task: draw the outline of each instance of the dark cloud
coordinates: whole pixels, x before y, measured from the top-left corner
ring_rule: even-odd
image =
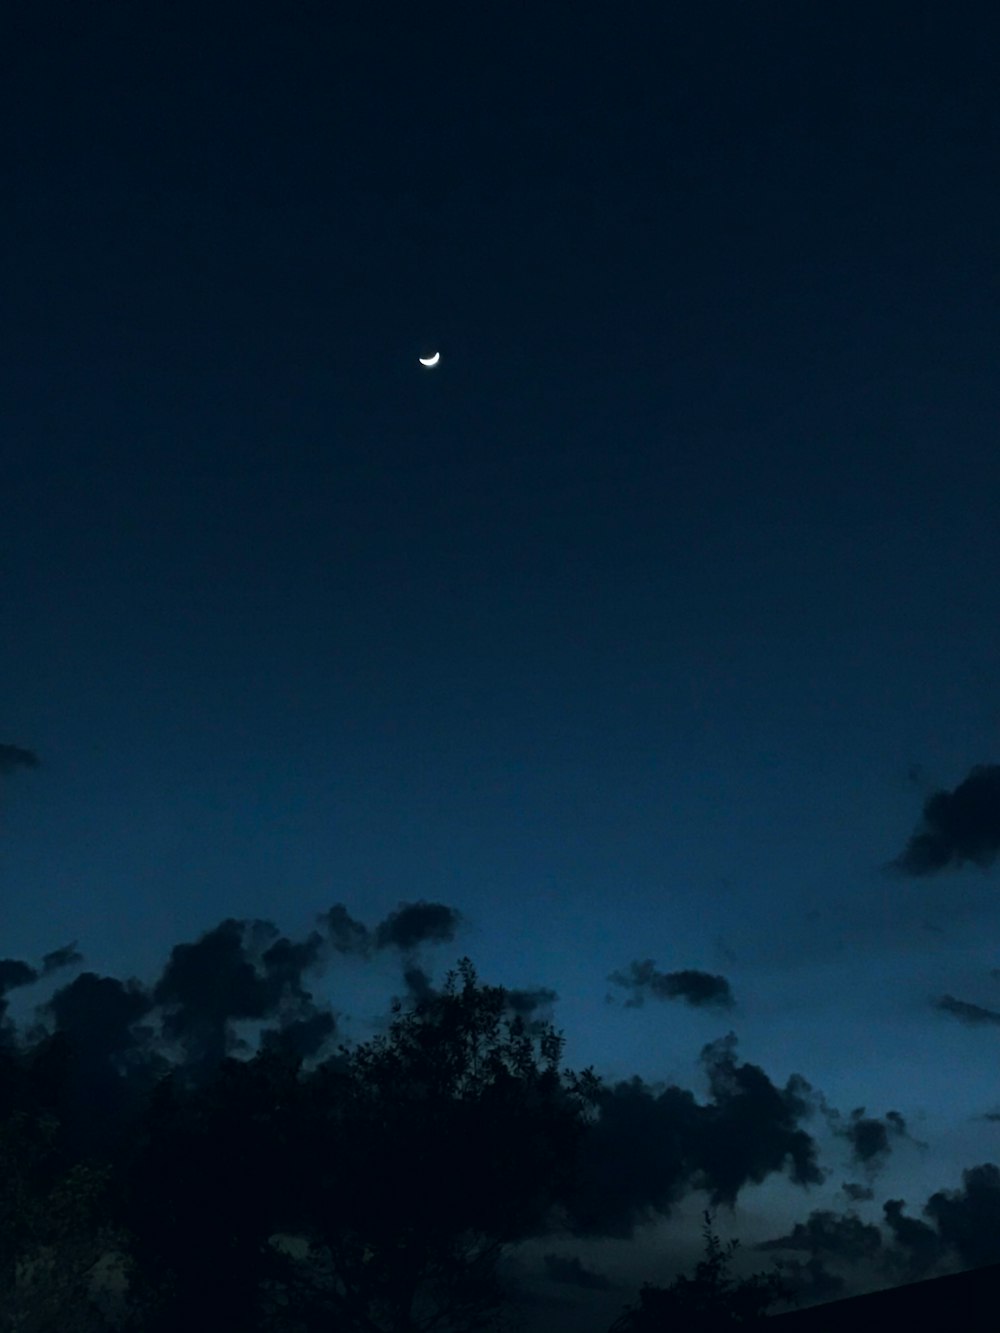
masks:
[[[92,972],[84,972],[65,986],[56,991],[49,1001],[39,1007],[39,1012],[53,1019],[56,1029],[70,1035],[79,1051],[106,1059],[121,1054],[134,1045],[133,1024],[150,1013],[153,1002],[146,990],[134,979],[126,983],[112,977],[102,977]]]
[[[826,1259],[834,1259],[855,1263],[880,1257],[883,1241],[879,1226],[863,1222],[855,1213],[839,1214],[822,1209],[812,1211],[805,1223],[797,1222],[789,1233],[757,1244],[756,1248],[763,1251],[781,1249],[804,1251],[811,1255]]]
[[[861,1167],[870,1178],[886,1165],[892,1147],[891,1138],[907,1136],[905,1121],[899,1112],[889,1111],[883,1119],[866,1116],[864,1106],[852,1111],[846,1120],[837,1112],[827,1109],[827,1117],[835,1134],[846,1139],[850,1145],[854,1164]]]
[[[39,767],[39,759],[35,753],[27,749],[15,745],[0,743],[0,775],[7,775],[19,767]]]
[[[951,1192],[940,1190],[933,1194],[924,1206],[922,1213],[933,1221],[944,1244],[952,1248],[966,1267],[978,1267],[1000,1262],[1000,1170],[994,1163],[986,1163],[962,1171],[962,1188]]]
[[[41,971],[24,961],[13,959],[0,959],[0,998],[14,989],[32,984],[57,969],[83,960],[81,956],[71,944],[46,954],[43,958]],[[0,1006],[0,1014],[7,1007]]]
[[[521,1017],[525,1024],[525,1032],[529,1035],[539,1035],[548,1024],[548,1018],[539,1016],[541,1012],[547,1012],[558,998],[557,991],[546,987],[537,987],[530,989],[511,989],[505,991],[505,1001],[507,1010],[515,1016]]]
[[[282,989],[276,977],[261,976],[243,948],[244,923],[230,918],[202,935],[196,943],[175,945],[162,975],[153,992],[157,1004],[164,1007],[163,1027],[166,1037],[180,1041],[192,1063],[216,1064],[225,1056],[246,1045],[236,1039],[229,1026],[232,1020],[263,1018],[275,1010]]]
[[[370,939],[368,929],[361,923],[354,920],[343,905],[337,904],[317,919],[325,928],[328,939],[333,949],[340,953],[366,956],[370,950]]]
[[[965,1268],[977,1268],[1000,1262],[1000,1169],[994,1163],[985,1163],[962,1171],[962,1187],[952,1191],[938,1190],[929,1197],[921,1210],[927,1222],[903,1216],[904,1200],[890,1199],[882,1206],[886,1224],[893,1236],[894,1245],[887,1257],[889,1267],[902,1273],[909,1282],[927,1276],[943,1261],[954,1258]]]
[[[421,900],[413,904],[402,904],[381,922],[375,932],[376,947],[380,949],[393,946],[405,951],[410,950],[428,940],[439,942],[451,941],[462,918],[460,912],[441,903],[429,903]]]
[[[261,961],[269,980],[283,989],[285,993],[297,999],[308,1001],[312,996],[304,988],[302,978],[304,972],[315,969],[323,959],[324,939],[318,932],[314,931],[303,941],[295,943],[284,937],[279,937],[263,952]]]
[[[913,876],[932,874],[950,867],[959,867],[969,861],[985,869],[992,865],[1000,848],[1000,765],[977,765],[953,791],[939,790],[925,800],[920,828],[909,840],[903,852],[882,868],[886,873]]]
[[[567,1221],[570,1232],[581,1235],[631,1238],[637,1227],[655,1219],[656,1215],[669,1216],[674,1206],[688,1190],[695,1167],[703,1111],[690,1091],[673,1086],[658,1092],[636,1075],[629,1080],[600,1090],[598,1120],[588,1128],[587,1145],[580,1176],[570,1198]]]
[[[967,1025],[971,1026],[994,1025],[1000,1024],[1000,1013],[968,1002],[961,1001],[950,995],[945,994],[933,1003],[935,1008],[951,1014]]]
[[[886,1253],[888,1268],[907,1281],[915,1281],[930,1274],[941,1259],[944,1247],[940,1236],[937,1231],[926,1223],[903,1215],[904,1201],[899,1199],[891,1199],[882,1204],[886,1224],[893,1237],[894,1244]]]
[[[250,1044],[235,1032],[236,1022],[260,1020],[259,1045],[263,1049],[306,1059],[319,1058],[338,1031],[337,1016],[315,1004],[307,981],[337,954],[371,957],[372,937],[366,926],[352,918],[343,905],[336,905],[318,918],[318,927],[301,940],[288,939],[270,921],[225,919],[194,941],[175,945],[158,980],[148,991],[133,980],[126,984],[88,972],[57,991],[37,1012],[38,1020],[27,1035],[35,1043],[58,1033],[73,1042],[81,1112],[93,1121],[98,1107],[124,1098],[119,1080],[130,1072],[143,1078],[153,1069],[176,1068],[187,1082],[197,1082],[228,1055],[248,1052]],[[382,926],[381,941],[408,949],[423,939],[448,938],[460,914],[438,903],[401,906]],[[83,960],[72,943],[45,954],[41,973],[27,962],[0,959],[0,1022],[5,1017],[4,993]],[[411,993],[432,993],[428,976],[412,962],[404,973]],[[83,1096],[92,1098],[92,1110],[87,1114]]]
[[[616,1285],[604,1275],[585,1267],[577,1256],[565,1257],[550,1253],[543,1256],[547,1278],[553,1282],[593,1290],[603,1290],[614,1289]]]
[[[337,1021],[333,1014],[326,1011],[318,1011],[307,1017],[291,1019],[282,1023],[278,1028],[264,1029],[261,1033],[261,1049],[309,1059],[319,1055],[337,1033]]]
[[[608,980],[632,992],[631,998],[625,1002],[625,1007],[641,1007],[647,995],[662,999],[682,998],[691,1005],[701,1007],[710,1006],[726,1009],[733,1008],[734,1001],[729,984],[724,977],[690,969],[669,973],[657,972],[652,958],[641,961],[635,960],[630,964],[627,972],[617,971],[608,976]]]
[[[11,990],[31,984],[38,979],[38,972],[24,961],[13,959],[0,959],[0,1045],[9,1045],[13,1035],[13,1029],[8,1028],[8,1015],[9,1005],[5,997]]]
[[[21,960],[9,959],[0,959],[0,995],[4,995],[16,988],[31,984],[38,979],[38,973],[36,969]]]
[[[786,1169],[794,1183],[804,1186],[821,1183],[825,1178],[817,1164],[817,1143],[797,1123],[814,1112],[808,1082],[793,1074],[784,1090],[773,1085],[759,1066],[737,1063],[733,1033],[703,1048],[701,1057],[713,1099],[701,1106],[690,1091],[674,1086],[658,1089],[637,1077],[600,1090],[598,1119],[588,1130],[587,1149],[579,1180],[568,1210],[568,1228],[577,1235],[631,1237],[637,1227],[671,1213],[675,1204],[692,1189],[708,1190],[713,1206],[723,1203],[732,1208],[741,1189]]]
[[[838,1300],[847,1295],[845,1278],[829,1270],[819,1255],[811,1255],[805,1262],[794,1258],[780,1261],[781,1280],[791,1292],[794,1302],[801,1306],[810,1306]]]
[[[316,1054],[322,1042],[335,1029],[335,1020],[317,1010],[303,981],[303,974],[322,965],[327,943],[316,930],[297,944],[280,935],[272,923],[264,921],[241,921],[229,918],[201,936],[196,943],[175,946],[163,974],[153,990],[153,998],[162,1011],[163,1036],[182,1045],[187,1066],[212,1068],[225,1056],[247,1048],[247,1043],[235,1035],[231,1025],[238,1020],[280,1020],[275,1034],[261,1038],[269,1047],[292,1050],[304,1056]],[[335,908],[325,917],[330,927],[327,938],[341,953],[345,939],[363,939],[347,916]]]
[[[816,1107],[809,1082],[793,1073],[783,1090],[772,1083],[761,1067],[748,1063],[738,1064],[735,1057],[736,1037],[733,1032],[705,1046],[700,1057],[707,1071],[714,1103],[708,1106],[702,1149],[701,1172],[705,1186],[710,1190],[712,1203],[734,1204],[739,1190],[750,1182],[758,1183],[789,1165],[792,1182],[803,1186],[822,1183],[826,1175],[818,1168],[816,1141],[797,1125],[800,1120],[810,1118]]]
[[[412,1000],[418,1004],[428,1001],[438,993],[432,984],[428,973],[416,963],[408,963],[403,970],[403,975],[407,990]]]
[[[306,1059],[319,1057],[338,1029],[335,1015],[316,1006],[304,980],[323,965],[331,949],[341,949],[345,939],[364,939],[364,927],[356,928],[343,911],[328,915],[333,927],[328,936],[314,930],[302,941],[287,940],[270,921],[226,919],[194,942],[174,946],[159,981],[149,990],[133,979],[126,983],[85,971],[36,1009],[37,1021],[26,1031],[29,1042],[40,1043],[55,1038],[68,1040],[73,1052],[66,1112],[73,1142],[90,1150],[97,1143],[108,1143],[115,1127],[155,1078],[174,1068],[186,1083],[198,1083],[225,1055],[248,1050],[248,1043],[237,1037],[232,1025],[241,1020],[262,1020],[260,1048]],[[0,962],[0,1019],[4,1010],[3,991],[38,980],[39,973],[27,963],[5,959]],[[73,944],[44,955],[42,976],[83,960]]]
[[[559,998],[555,990],[545,987],[537,987],[529,990],[523,989],[508,989],[505,993],[506,1006],[515,1013],[525,1017],[532,1015],[538,1010],[551,1005]]]
[[[42,975],[47,976],[52,972],[61,968],[74,965],[83,961],[83,955],[77,951],[74,943],[55,950],[43,956],[42,963]]]
[[[870,1188],[857,1183],[848,1182],[844,1182],[842,1186],[843,1192],[851,1201],[856,1202],[868,1201],[874,1198],[874,1190]]]

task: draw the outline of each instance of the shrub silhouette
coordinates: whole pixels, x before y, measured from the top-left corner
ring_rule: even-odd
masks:
[[[706,1211],[703,1231],[708,1257],[697,1264],[693,1279],[680,1274],[667,1289],[647,1283],[641,1288],[638,1305],[629,1307],[612,1326],[609,1333],[699,1333],[709,1333],[759,1322],[773,1304],[792,1295],[781,1279],[777,1266],[768,1274],[756,1274],[744,1280],[736,1280],[727,1272],[729,1262],[740,1242],[732,1239],[724,1252],[711,1227],[711,1213]]]

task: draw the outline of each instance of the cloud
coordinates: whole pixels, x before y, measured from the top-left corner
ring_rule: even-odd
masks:
[[[709,1106],[701,1150],[701,1176],[714,1204],[723,1202],[732,1207],[740,1189],[750,1182],[758,1183],[789,1165],[791,1181],[802,1186],[823,1182],[825,1175],[817,1165],[817,1142],[797,1124],[812,1115],[815,1107],[810,1084],[798,1074],[791,1075],[783,1090],[772,1083],[761,1067],[748,1063],[738,1064],[735,1057],[736,1037],[733,1032],[704,1047],[700,1058],[707,1071],[714,1103]]]
[[[579,1177],[570,1195],[567,1218],[568,1230],[577,1235],[631,1238],[637,1227],[655,1220],[655,1215],[670,1216],[675,1204],[687,1193],[696,1162],[703,1111],[690,1091],[672,1086],[658,1093],[638,1076],[601,1089],[598,1100],[599,1118],[589,1128]]]
[[[566,1257],[548,1253],[542,1256],[546,1271],[546,1277],[553,1282],[593,1290],[603,1290],[614,1289],[617,1285],[604,1275],[585,1267],[577,1256]]]
[[[279,937],[263,952],[261,962],[270,981],[282,989],[283,993],[307,1002],[312,996],[304,989],[302,979],[304,972],[316,969],[323,959],[324,939],[318,932],[312,931],[305,941],[294,943],[284,937]]]
[[[529,990],[523,989],[508,989],[505,993],[506,1004],[513,1012],[524,1016],[533,1014],[538,1009],[549,1006],[559,998],[555,990],[545,987],[537,987]]]
[[[332,946],[338,953],[366,955],[370,948],[369,933],[367,927],[351,918],[345,907],[338,903],[317,919],[326,929],[327,938]]]
[[[942,1011],[953,1015],[966,1025],[971,1026],[996,1025],[1000,1023],[1000,1013],[968,1002],[961,1001],[950,995],[946,994],[934,1002],[934,1007]]]
[[[843,1277],[830,1271],[819,1255],[812,1255],[804,1262],[794,1258],[780,1261],[782,1282],[792,1292],[794,1301],[801,1306],[809,1306],[838,1300],[846,1295],[846,1283]]]
[[[26,1031],[29,1042],[70,1041],[73,1051],[69,1077],[68,1131],[72,1142],[87,1149],[112,1145],[117,1126],[158,1076],[174,1068],[183,1082],[193,1086],[210,1074],[224,1056],[247,1051],[248,1043],[238,1037],[232,1025],[240,1020],[261,1019],[260,1048],[306,1059],[318,1057],[337,1033],[336,1015],[316,1005],[306,983],[307,975],[322,968],[332,952],[363,946],[368,932],[335,907],[325,917],[326,933],[314,930],[301,941],[286,939],[270,921],[226,919],[193,942],[174,946],[158,980],[152,987],[85,972],[55,992],[49,1001],[36,1008],[36,1022]],[[0,960],[0,1018],[4,1010],[3,992],[83,960],[73,943],[46,953],[41,973],[21,960]]]
[[[658,972],[652,959],[636,960],[631,963],[627,972],[615,971],[606,979],[632,992],[632,997],[625,1002],[625,1007],[642,1007],[647,994],[659,999],[681,998],[694,1007],[715,1007],[729,1010],[735,1003],[729,984],[724,977],[690,969],[669,973]]]
[[[723,1203],[731,1208],[745,1185],[761,1182],[770,1175],[787,1171],[794,1183],[804,1186],[821,1183],[825,1178],[817,1163],[817,1142],[797,1123],[814,1112],[809,1083],[793,1074],[783,1090],[775,1086],[758,1066],[736,1061],[734,1033],[702,1048],[701,1061],[708,1078],[711,1100],[702,1106],[686,1088],[648,1086],[639,1076],[600,1089],[598,1119],[589,1128],[580,1176],[568,1206],[567,1227],[576,1235],[630,1238],[638,1227],[670,1214],[677,1203],[693,1189],[708,1190],[713,1206]]]
[[[294,942],[282,936],[272,922],[227,919],[192,943],[175,946],[152,994],[161,1011],[164,1037],[181,1044],[188,1072],[212,1068],[225,1056],[247,1048],[247,1043],[236,1036],[231,1023],[241,1020],[278,1020],[278,1026],[271,1035],[261,1035],[262,1045],[307,1056],[316,1055],[337,1027],[333,1016],[317,1008],[303,978],[307,972],[320,970],[331,947],[339,952],[365,951],[366,929],[351,921],[344,909],[335,907],[322,918],[327,927],[326,936],[315,930],[303,941]]]
[[[791,1290],[796,1304],[811,1305],[841,1299],[862,1290],[869,1290],[883,1275],[893,1282],[900,1277],[899,1255],[885,1244],[883,1234],[877,1225],[865,1222],[852,1211],[839,1214],[830,1209],[814,1209],[805,1222],[797,1222],[786,1234],[757,1243],[753,1248],[760,1251],[782,1250],[808,1254],[806,1261],[787,1258],[779,1261],[782,1279]],[[856,1197],[871,1198],[871,1191],[857,1187],[852,1192]]]
[[[932,794],[924,803],[921,825],[899,856],[882,867],[885,873],[912,876],[932,874],[970,861],[985,869],[992,865],[1000,848],[1000,765],[977,765],[953,791],[940,790]]]
[[[85,972],[37,1010],[38,1020],[28,1035],[33,1042],[52,1032],[68,1037],[78,1052],[80,1086],[101,1105],[124,1097],[119,1081],[130,1068],[140,1083],[152,1069],[176,1068],[185,1082],[195,1085],[225,1057],[249,1051],[249,1043],[237,1034],[235,1023],[260,1020],[259,1047],[305,1060],[320,1057],[338,1032],[337,1015],[315,1003],[308,982],[340,954],[370,958],[375,945],[410,951],[423,940],[451,939],[461,914],[441,903],[400,904],[374,935],[339,903],[317,917],[317,927],[300,940],[287,939],[270,920],[227,918],[194,940],[173,946],[159,978],[150,989]],[[5,1012],[4,993],[83,959],[72,943],[45,954],[41,972],[21,960],[0,960],[0,1020]],[[434,993],[427,973],[411,961],[403,973],[412,994]],[[547,991],[515,993],[514,1004],[542,1003]]]
[[[555,990],[545,987],[537,987],[530,989],[505,989],[505,1002],[507,1010],[515,1016],[521,1017],[525,1024],[525,1032],[529,1035],[537,1035],[547,1027],[549,1020],[545,1017],[536,1017],[540,1011],[548,1012],[559,996]]]
[[[28,985],[58,969],[82,961],[82,955],[76,951],[74,945],[66,945],[43,956],[41,971],[21,960],[11,959],[0,959],[0,996],[7,994],[10,990]]]
[[[15,745],[0,743],[0,775],[7,775],[19,767],[38,767],[40,761],[35,753],[27,749]]]
[[[278,1028],[264,1029],[261,1033],[261,1049],[308,1059],[318,1055],[337,1033],[337,1022],[334,1014],[324,1011],[318,1011],[304,1018],[295,1018],[282,1022]]]
[[[940,1236],[934,1228],[919,1220],[902,1216],[905,1201],[898,1199],[889,1199],[883,1205],[884,1218],[896,1244],[887,1251],[886,1256],[890,1270],[895,1270],[905,1281],[914,1281],[929,1274],[940,1261],[944,1247]]]
[[[30,984],[39,978],[37,970],[21,960],[9,959],[0,959],[0,995],[6,995],[10,990]]]
[[[843,1182],[842,1189],[845,1195],[853,1202],[857,1202],[868,1201],[874,1198],[874,1190],[870,1188],[857,1183],[847,1182]]]
[[[11,959],[0,959],[0,1045],[9,1046],[16,1036],[16,1031],[9,1022],[7,1016],[9,1005],[5,997],[12,990],[33,983],[38,977],[37,970],[21,960]]]
[[[42,975],[47,976],[52,972],[61,968],[74,965],[83,961],[83,955],[76,950],[75,942],[52,951],[42,957]]]
[[[895,1239],[894,1251],[888,1257],[892,1266],[904,1272],[908,1281],[927,1275],[944,1259],[954,1255],[963,1268],[977,1268],[1000,1262],[1000,1169],[994,1163],[985,1163],[963,1170],[961,1188],[952,1191],[938,1190],[929,1197],[922,1209],[926,1222],[903,1216],[904,1200],[890,1199],[882,1206],[886,1222]]]
[[[86,1056],[93,1054],[108,1058],[122,1053],[134,1044],[133,1025],[148,1014],[153,1004],[152,998],[139,982],[133,979],[126,983],[114,978],[99,976],[92,972],[84,972],[56,992],[39,1010],[54,1019],[56,1028],[72,1037],[77,1048]]]
[[[412,904],[400,904],[399,908],[390,913],[377,928],[375,934],[376,947],[380,949],[393,946],[403,950],[410,950],[427,940],[438,942],[451,941],[462,918],[458,910],[439,903],[430,903],[422,900]]]
[[[156,1002],[164,1008],[163,1026],[166,1036],[180,1041],[191,1061],[214,1064],[244,1045],[236,1040],[228,1026],[231,1020],[262,1018],[275,1011],[281,988],[277,978],[260,975],[243,948],[243,922],[230,918],[203,934],[196,943],[176,945],[153,992]]]
[[[1000,1170],[994,1163],[985,1163],[962,1171],[962,1188],[951,1192],[940,1190],[933,1194],[924,1206],[923,1213],[933,1221],[943,1242],[952,1248],[966,1267],[978,1267],[1000,1262]]]
[[[865,1223],[855,1213],[837,1214],[831,1210],[819,1209],[811,1212],[806,1222],[797,1222],[789,1233],[757,1244],[755,1248],[762,1251],[779,1249],[800,1250],[821,1258],[844,1260],[854,1264],[880,1256],[883,1242],[882,1234],[876,1225]]]
[[[403,970],[404,981],[411,999],[418,1004],[426,1002],[434,998],[439,993],[431,982],[429,974],[421,967],[414,963],[408,963]]]
[[[827,1109],[826,1113],[834,1133],[850,1143],[853,1164],[861,1167],[870,1179],[885,1166],[891,1152],[891,1137],[908,1137],[904,1119],[899,1112],[889,1110],[884,1119],[866,1116],[864,1106],[851,1111],[845,1124],[839,1112]]]

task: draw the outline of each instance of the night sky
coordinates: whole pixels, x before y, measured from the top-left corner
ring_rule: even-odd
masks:
[[[416,995],[469,955],[482,981],[519,990],[566,1034],[565,1064],[643,1083],[639,1100],[675,1083],[704,1103],[727,1095],[719,1068],[760,1069],[780,1100],[806,1079],[819,1178],[800,1180],[781,1153],[717,1215],[719,1233],[740,1237],[746,1272],[768,1266],[753,1245],[790,1237],[806,1302],[924,1274],[1000,1259],[1000,960],[996,854],[1000,847],[1000,98],[1000,16],[993,5],[929,1],[664,4],[625,6],[27,5],[5,15],[0,72],[0,482],[0,878],[4,959],[26,961],[40,977],[7,997],[17,1023],[82,971],[155,985],[177,945],[193,945],[226,921],[269,921],[293,941],[331,920],[360,922],[374,948],[332,948],[308,988],[344,1038],[363,1041],[384,1026],[391,996]],[[645,1280],[664,1279],[700,1258],[706,1191],[691,1185],[630,1232],[534,1241],[511,1264],[538,1327],[600,1333]],[[753,1117],[732,1132],[752,1156]],[[923,1250],[899,1219],[923,1219]]]

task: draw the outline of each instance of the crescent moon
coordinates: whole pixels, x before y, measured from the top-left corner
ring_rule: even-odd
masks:
[[[433,367],[440,361],[440,352],[435,352],[430,358],[418,358],[420,364],[426,367]]]

